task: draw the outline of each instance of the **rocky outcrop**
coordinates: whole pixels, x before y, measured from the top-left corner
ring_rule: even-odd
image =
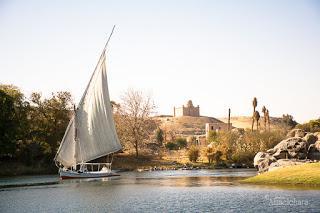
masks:
[[[310,145],[308,149],[308,159],[316,160],[320,160],[320,141],[316,141],[315,143]]]
[[[293,138],[289,138],[282,141],[273,148],[274,152],[273,156],[277,159],[284,159],[293,158],[302,159],[306,158],[307,154],[307,142],[303,139],[299,137],[291,137]]]
[[[320,141],[316,141],[318,142],[315,142],[314,146],[317,151],[320,152]]]
[[[293,137],[304,137],[306,133],[302,130],[300,129],[292,129],[292,130],[288,132],[287,137],[290,137],[288,138]]]
[[[311,162],[315,160],[320,160],[320,133],[307,133],[300,129],[292,129],[287,135],[288,138],[283,140],[279,143],[273,148],[266,151],[257,153],[254,159],[254,165],[260,173],[278,168],[294,165],[303,164],[301,163]]]
[[[308,133],[304,136],[303,140],[304,139],[308,144],[306,145],[310,146],[310,145],[315,143],[318,139],[318,134]],[[319,138],[320,140],[320,137]]]
[[[269,166],[274,162],[278,161],[277,160],[277,159],[267,153],[262,152],[258,152],[260,153],[257,153],[254,159],[254,163],[255,169],[256,167],[259,172],[263,172],[268,171]]]

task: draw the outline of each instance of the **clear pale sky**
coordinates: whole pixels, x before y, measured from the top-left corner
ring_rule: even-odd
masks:
[[[114,24],[116,28],[108,50],[108,76],[111,99],[119,101],[121,94],[129,88],[135,88],[152,94],[156,104],[158,114],[172,114],[173,107],[185,104],[188,99],[192,99],[195,105],[200,105],[200,114],[209,116],[225,117],[230,106],[233,115],[251,115],[252,110],[251,101],[255,95],[258,99],[258,110],[264,105],[270,110],[271,116],[280,116],[284,113],[290,113],[300,122],[320,117],[320,1],[281,0],[267,1],[212,1],[206,0],[182,1],[109,1],[105,0],[97,1],[64,0],[58,1],[32,1],[0,0],[0,83],[13,84],[19,87],[28,95],[33,91],[40,91],[46,96],[55,91],[68,90],[74,95],[75,101],[79,101],[98,59],[104,44]]]

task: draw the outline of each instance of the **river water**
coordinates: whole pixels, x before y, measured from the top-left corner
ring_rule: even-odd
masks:
[[[239,180],[256,174],[255,170],[245,169],[227,169],[225,170],[193,170],[130,172],[123,172],[120,177],[97,179],[68,180],[60,181],[57,175],[47,176],[24,176],[13,178],[0,178],[0,212],[289,212],[320,212],[320,190],[312,187],[281,187],[259,186],[240,184]]]

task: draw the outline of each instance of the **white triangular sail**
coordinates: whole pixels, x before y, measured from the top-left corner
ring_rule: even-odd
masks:
[[[103,53],[85,93],[79,104],[76,115],[76,121],[77,135],[79,146],[76,146],[76,156],[77,162],[86,162],[117,151],[121,149],[121,145],[117,136],[112,113],[112,109],[109,96],[105,63],[105,54]]]
[[[85,92],[76,111],[75,118],[72,123],[67,129],[58,152],[56,156],[56,160],[65,166],[70,166],[76,164],[76,163],[87,162],[98,158],[115,152],[121,149],[121,145],[117,136],[112,113],[112,109],[109,96],[105,63],[105,53],[103,52],[98,63]],[[73,150],[69,147],[71,135],[76,135],[73,139]],[[71,127],[73,125],[75,126],[76,132],[70,133],[73,131]]]
[[[55,160],[59,162],[66,167],[71,167],[71,166],[76,164],[75,153],[75,127],[74,116],[70,121],[65,133],[65,134],[61,142],[60,146],[56,155]]]

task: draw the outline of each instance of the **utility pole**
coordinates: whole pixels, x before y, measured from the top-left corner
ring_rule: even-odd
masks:
[[[231,129],[230,120],[231,113],[231,109],[229,107],[228,114],[228,131],[232,130]]]

